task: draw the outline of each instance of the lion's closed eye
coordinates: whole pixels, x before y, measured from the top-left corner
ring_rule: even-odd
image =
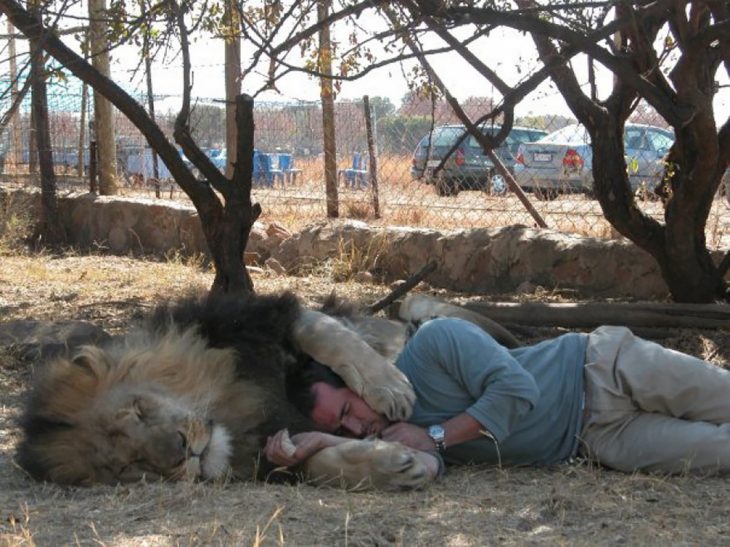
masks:
[[[143,406],[142,400],[140,398],[136,398],[133,402],[132,407],[134,414],[140,421],[144,421],[145,417],[145,410]]]

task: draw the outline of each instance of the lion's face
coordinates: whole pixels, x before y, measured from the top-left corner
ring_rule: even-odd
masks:
[[[83,427],[78,429],[79,445],[91,450],[87,454],[87,462],[94,474],[90,481],[111,483],[137,481],[141,479],[216,479],[226,475],[231,451],[229,435],[223,426],[214,423],[199,409],[195,409],[179,397],[173,396],[161,386],[129,386],[122,384],[111,389],[100,401],[90,406]]]
[[[259,398],[240,382],[236,382],[234,374],[235,355],[230,351],[210,348],[192,331],[179,332],[173,330],[161,337],[145,338],[136,344],[124,343],[109,351],[96,347],[86,347],[72,359],[61,358],[45,367],[39,376],[24,421],[25,438],[18,448],[19,463],[35,478],[65,484],[82,484],[130,482],[142,479],[218,479],[228,474],[232,451],[230,426],[246,422],[246,411],[257,408]],[[219,417],[229,407],[237,418],[224,427]]]

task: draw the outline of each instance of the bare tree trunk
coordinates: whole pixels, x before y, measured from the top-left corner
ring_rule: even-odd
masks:
[[[252,205],[250,198],[253,169],[254,126],[253,111],[253,99],[246,95],[239,95],[236,100],[237,141],[238,145],[237,156],[241,159],[235,163],[234,171],[224,209],[214,225],[207,228],[218,236],[208,240],[215,263],[216,274],[211,290],[211,294],[236,292],[243,293],[254,292],[254,287],[244,263],[244,254],[251,228],[262,210],[258,204]]]
[[[30,41],[31,62],[32,94],[32,110],[34,115],[36,140],[38,152],[38,161],[40,169],[41,191],[41,213],[42,217],[39,228],[39,235],[43,244],[53,246],[65,241],[65,231],[60,220],[50,135],[50,126],[48,114],[44,56],[36,40]],[[36,0],[31,4],[31,8],[38,19],[40,19],[40,11]]]
[[[8,20],[7,27],[8,34],[9,36],[8,49],[10,64],[11,98],[11,104],[15,104],[18,98],[19,93],[17,63],[16,54],[15,29],[12,24]],[[11,128],[11,140],[12,152],[7,157],[17,173],[17,167],[22,161],[22,138],[19,114],[19,109],[17,107],[10,120]],[[7,159],[5,164],[8,165]]]
[[[151,120],[156,123],[154,102],[153,85],[151,73],[151,60],[148,51],[145,54],[145,69],[147,90],[148,110]],[[153,148],[152,151],[152,159],[153,177],[155,181],[155,194],[156,198],[161,198],[161,192],[159,174],[158,157]]]
[[[29,174],[36,174],[38,171],[38,149],[36,137],[36,126],[35,113],[33,108],[31,108],[30,114],[28,138],[28,149],[29,153],[28,158],[28,168]]]
[[[227,159],[225,174],[227,178],[232,178],[237,157],[237,138],[239,130],[237,126],[236,99],[241,93],[241,42],[238,30],[239,24],[235,3],[233,0],[226,0],[226,11],[224,17],[226,30],[224,35],[225,43],[225,51],[224,56],[225,62],[226,120],[226,143]]]
[[[699,115],[686,130],[677,131],[675,145],[685,148],[682,157],[670,155],[668,161],[674,164],[673,184],[677,185],[677,192],[694,193],[682,198],[675,196],[667,201],[664,225],[641,213],[637,207],[628,181],[620,185],[615,182],[627,179],[623,146],[623,128],[618,126],[615,120],[605,120],[592,130],[594,191],[606,218],[618,231],[654,257],[675,301],[680,302],[712,302],[719,298],[726,299],[730,297],[721,271],[713,261],[706,244],[705,227],[712,198],[700,195],[700,188],[717,189],[720,175],[714,170],[701,169],[706,153],[702,151],[716,136],[713,123],[703,138],[694,136],[703,134]]]
[[[99,190],[100,195],[114,195],[118,192],[116,170],[116,149],[112,105],[100,93],[94,92],[94,106],[95,128],[98,156]],[[106,6],[106,0],[89,0],[88,4],[90,21],[89,38],[90,52],[92,64],[103,76],[110,77],[110,70],[109,45],[105,35],[106,25],[104,21]]]
[[[331,78],[323,77],[320,81],[320,88],[323,118],[323,133],[326,198],[327,218],[337,218],[339,214],[337,179],[336,139],[334,105],[334,92]],[[319,53],[319,71],[323,74],[332,75],[332,53],[329,27],[325,24],[321,29],[319,35],[320,48]],[[328,16],[331,5],[331,0],[320,0],[317,6],[318,20],[321,21]]]
[[[77,169],[79,177],[83,178],[85,170],[85,151],[86,129],[87,119],[88,97],[88,86],[85,82],[82,87],[82,91],[79,128],[78,153],[78,160]]]

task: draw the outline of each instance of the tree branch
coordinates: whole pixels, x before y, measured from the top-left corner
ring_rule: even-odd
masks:
[[[129,118],[155,148],[175,179],[190,197],[196,206],[205,207],[211,196],[215,197],[207,185],[196,181],[180,157],[176,149],[167,139],[164,134],[150,118],[142,106],[134,100],[114,82],[102,75],[81,57],[69,48],[51,31],[40,24],[15,0],[0,0],[0,11],[8,17],[12,24],[30,39],[38,39],[40,47],[60,62],[78,78],[93,87],[117,107],[123,114]]]
[[[227,197],[228,189],[228,181],[205,153],[196,144],[189,131],[190,98],[192,86],[190,77],[191,67],[188,32],[184,18],[185,12],[175,0],[170,0],[170,4],[173,8],[180,36],[181,50],[183,62],[183,95],[181,108],[175,120],[174,136],[175,140],[182,148],[186,156],[212,186],[224,196]]]
[[[396,300],[403,296],[424,279],[429,274],[436,270],[437,262],[429,262],[420,270],[411,276],[387,295],[372,304],[366,308],[366,313],[372,315],[384,309]]]

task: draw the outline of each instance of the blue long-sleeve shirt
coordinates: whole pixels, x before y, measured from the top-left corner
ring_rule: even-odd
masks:
[[[583,374],[587,337],[583,334],[568,334],[535,345],[508,350],[475,325],[456,318],[438,318],[423,324],[408,342],[395,364],[409,379],[413,385],[417,398],[410,422],[423,427],[441,423],[463,412],[475,418],[494,438],[484,437],[446,448],[445,460],[450,463],[474,462],[539,465],[564,461],[576,454],[583,402]]]

